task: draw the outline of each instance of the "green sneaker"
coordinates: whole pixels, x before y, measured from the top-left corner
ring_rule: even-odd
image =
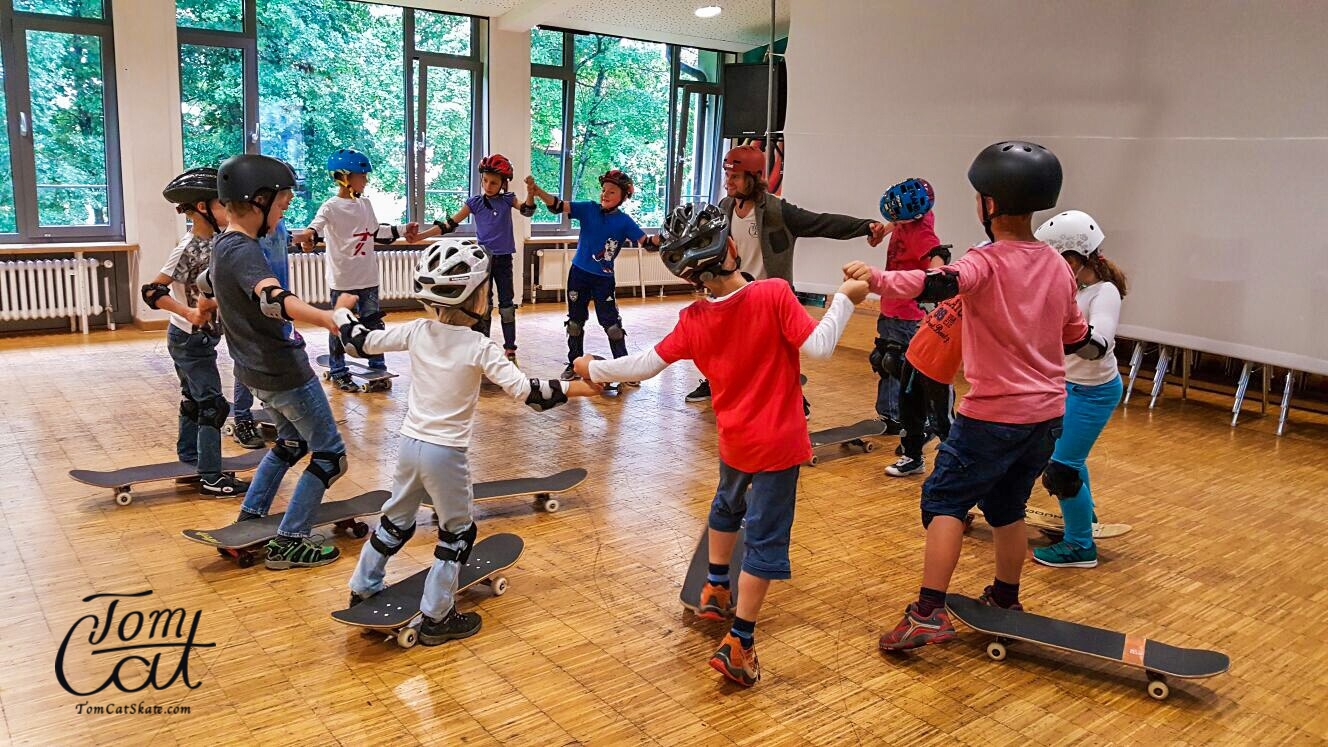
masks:
[[[270,541],[265,547],[266,553],[265,567],[270,570],[284,570],[294,568],[316,567],[329,564],[338,559],[340,552],[335,546],[324,546],[320,540],[317,541],[309,537],[298,539],[279,537]]]
[[[1098,565],[1096,546],[1085,548],[1081,548],[1064,541],[1049,546],[1033,549],[1033,557],[1036,562],[1046,566],[1066,568],[1073,567],[1090,568]]]

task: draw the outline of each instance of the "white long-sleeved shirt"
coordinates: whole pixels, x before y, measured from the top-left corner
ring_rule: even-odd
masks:
[[[380,275],[375,254],[377,241],[389,243],[404,232],[405,226],[379,225],[371,201],[366,198],[344,198],[337,196],[329,199],[321,205],[309,227],[323,237],[326,248],[325,263],[325,274],[329,288],[341,291],[357,290],[380,285]]]
[[[1119,291],[1113,283],[1100,281],[1077,291],[1076,302],[1086,321],[1091,325],[1093,337],[1105,342],[1107,346],[1105,354],[1099,360],[1088,360],[1074,354],[1065,357],[1066,380],[1072,383],[1093,386],[1108,383],[1119,375],[1118,364],[1115,354],[1115,337],[1119,319],[1122,301]]]

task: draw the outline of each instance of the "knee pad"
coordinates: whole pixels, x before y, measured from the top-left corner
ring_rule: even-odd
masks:
[[[362,316],[360,322],[367,328],[371,330],[380,330],[385,329],[384,315],[382,311]]]
[[[230,406],[224,396],[217,395],[209,399],[195,403],[197,410],[197,424],[219,428],[224,425],[230,411]]]
[[[456,533],[450,532],[440,525],[438,530],[439,544],[435,546],[434,556],[438,559],[447,562],[456,562],[463,565],[467,562],[477,534],[477,524],[472,521],[466,530]],[[445,547],[440,543],[446,543],[450,544],[461,543],[461,547],[457,549],[452,549]]]
[[[499,309],[501,323],[510,324],[515,323],[516,313],[516,306],[501,306]]]
[[[626,334],[621,324],[615,324],[606,328],[606,335],[610,341],[619,341],[625,339]]]
[[[583,335],[584,329],[583,323],[568,319],[565,323],[565,328],[566,332],[569,337],[579,337]]]
[[[873,370],[882,378],[899,378],[906,347],[897,342],[886,340],[877,336],[873,350],[869,356],[869,362]]]
[[[1083,483],[1079,470],[1052,460],[1048,464],[1041,477],[1044,488],[1052,495],[1062,500],[1071,498],[1077,495],[1082,488]]]
[[[295,466],[308,452],[308,443],[300,439],[278,439],[270,451],[288,466]]]
[[[191,399],[186,398],[181,400],[179,408],[179,414],[186,419],[192,422],[198,422],[199,412],[199,407],[197,403]]]
[[[395,546],[389,546],[379,538],[376,532],[370,535],[370,544],[379,552],[387,557],[391,557],[401,550],[415,533],[417,525],[413,524],[405,529],[399,528],[384,515],[380,519],[380,527],[398,542]]]
[[[346,452],[314,451],[306,471],[318,478],[325,488],[329,487],[347,471],[348,465],[348,460]],[[331,466],[324,467],[324,463]]]

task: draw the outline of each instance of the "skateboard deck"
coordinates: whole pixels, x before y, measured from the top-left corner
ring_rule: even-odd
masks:
[[[387,587],[377,594],[350,608],[331,612],[332,619],[345,624],[381,631],[390,639],[394,638],[403,649],[413,647],[418,639],[418,629],[413,625],[421,615],[419,607],[426,580],[431,568],[425,568],[407,578]],[[494,596],[502,596],[508,589],[508,579],[501,574],[515,564],[523,552],[525,542],[518,536],[506,532],[485,537],[473,547],[467,563],[459,571],[458,594],[480,583],[484,583],[490,586]]]
[[[709,564],[709,550],[708,543],[709,531],[708,526],[701,536],[688,568],[680,594],[680,600],[684,607],[696,613],[700,604],[700,595],[707,579]],[[738,530],[736,541],[730,559],[730,580],[731,602],[736,610],[738,595],[738,578],[745,555],[745,526]]]
[[[216,548],[221,556],[235,559],[240,568],[248,568],[256,562],[261,552],[261,546],[277,536],[276,532],[284,516],[284,512],[211,530],[184,529],[181,533],[187,539]],[[367,536],[370,527],[358,517],[372,516],[380,513],[383,505],[391,495],[389,491],[377,489],[346,500],[322,502],[316,511],[312,526],[333,525],[335,529],[359,539]]]
[[[197,465],[175,461],[157,464],[132,467],[109,471],[79,470],[69,470],[69,476],[76,481],[97,487],[114,489],[115,501],[118,505],[127,506],[133,501],[133,485],[193,477],[197,475]],[[235,457],[226,457],[222,459],[221,471],[227,474],[255,470],[267,452],[261,448]]]
[[[557,512],[561,505],[555,495],[576,488],[588,477],[586,469],[575,468],[562,471],[550,476],[499,480],[473,484],[473,497],[474,501],[508,498],[526,495],[534,495],[541,509],[550,513]]]
[[[391,380],[399,375],[389,371],[372,369],[348,357],[345,362],[349,372],[353,378],[361,380],[359,387],[361,391],[371,391],[391,388]],[[317,356],[316,363],[326,369],[330,369],[330,356],[325,354]],[[331,376],[330,370],[323,372],[323,380],[330,380]]]
[[[1215,651],[1177,647],[1137,635],[1127,634],[1023,612],[986,606],[972,598],[951,594],[946,599],[946,607],[954,617],[976,631],[997,637],[987,645],[987,654],[995,661],[1005,660],[1010,641],[1022,641],[1117,662],[1145,670],[1149,680],[1147,691],[1150,697],[1163,701],[1171,690],[1164,680],[1166,676],[1189,679],[1205,678],[1226,672],[1230,665],[1228,656]]]
[[[833,428],[812,432],[810,436],[813,449],[836,444],[860,448],[865,452],[870,452],[874,450],[875,444],[864,439],[886,435],[887,424],[883,421],[874,420],[864,420],[852,425]],[[810,461],[811,465],[815,466],[819,462],[818,457],[814,454]]]

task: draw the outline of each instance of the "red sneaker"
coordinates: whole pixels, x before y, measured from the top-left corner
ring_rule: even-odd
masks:
[[[918,613],[917,602],[909,604],[902,619],[892,631],[881,636],[878,642],[879,648],[884,651],[901,651],[920,647],[925,645],[944,643],[954,638],[956,633],[945,607],[938,607],[931,615],[924,617]]]
[[[750,687],[760,680],[760,669],[754,647],[743,649],[740,639],[730,631],[722,641],[720,646],[709,661],[710,666],[721,673],[727,679],[745,687]]]

